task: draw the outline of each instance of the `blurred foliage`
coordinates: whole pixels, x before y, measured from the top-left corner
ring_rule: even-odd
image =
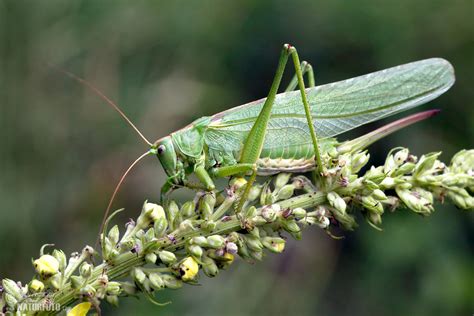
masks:
[[[447,58],[456,68],[457,82],[450,91],[429,105],[444,110],[441,115],[400,132],[375,145],[371,151],[380,153],[373,163],[384,157],[388,148],[403,144],[418,154],[443,149],[445,159],[461,148],[472,148],[474,137],[473,77],[474,65],[474,5],[471,0],[325,1],[283,1],[249,0],[229,2],[215,1],[4,1],[0,2],[0,232],[0,276],[21,279],[31,273],[30,260],[42,243],[55,242],[63,249],[75,251],[85,242],[94,243],[103,210],[118,178],[128,164],[146,148],[121,118],[88,90],[47,66],[52,64],[81,75],[121,105],[125,111],[150,138],[159,138],[198,118],[265,96],[269,88],[282,44],[288,41],[298,48],[300,56],[314,64],[317,83],[324,83],[347,78],[411,61],[436,56]],[[427,220],[405,212],[387,216],[382,233],[365,226],[340,241],[331,240],[321,232],[306,233],[303,241],[289,245],[285,254],[255,265],[237,264],[231,270],[215,279],[202,279],[203,286],[165,294],[161,301],[172,298],[173,304],[161,310],[143,300],[129,299],[114,315],[162,313],[166,315],[273,315],[363,315],[367,314],[398,315],[469,314],[473,309],[473,216],[448,206],[439,206],[436,213]],[[136,215],[144,199],[157,200],[159,189],[165,178],[157,161],[150,158],[130,176],[115,203],[116,207],[128,207],[129,217]],[[381,125],[380,121],[344,137],[353,137]]]

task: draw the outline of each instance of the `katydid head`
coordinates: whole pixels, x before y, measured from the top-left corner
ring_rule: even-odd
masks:
[[[181,173],[178,167],[179,163],[175,148],[172,140],[171,136],[166,136],[156,141],[152,148],[152,153],[156,153],[157,156],[164,170],[168,176],[171,181],[175,184],[182,184]]]

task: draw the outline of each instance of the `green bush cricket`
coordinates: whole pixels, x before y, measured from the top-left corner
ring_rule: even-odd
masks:
[[[251,175],[236,212],[239,212],[257,175],[270,175],[282,172],[304,172],[315,170],[315,176],[324,176],[324,165],[321,157],[323,153],[355,151],[363,149],[375,141],[401,128],[431,116],[438,112],[434,110],[419,113],[397,121],[351,141],[340,143],[333,137],[361,125],[372,122],[428,102],[448,90],[455,81],[453,66],[442,58],[433,58],[410,63],[349,79],[316,87],[312,67],[306,62],[300,63],[296,48],[285,43],[281,53],[276,73],[267,98],[245,104],[211,116],[201,118],[181,129],[152,143],[148,141],[115,104],[98,90],[86,81],[70,73],[65,73],[89,87],[124,117],[150,147],[149,151],[140,156],[127,170],[119,182],[108,205],[104,219],[108,216],[112,202],[124,178],[137,162],[150,153],[157,156],[168,177],[161,191],[163,197],[174,188],[183,186],[195,189],[215,190],[214,178],[242,175]],[[296,73],[285,92],[277,95],[287,61],[291,55]],[[189,174],[195,174],[200,183],[192,183],[188,181]],[[305,88],[303,75],[307,74],[309,89]],[[297,87],[299,91],[291,91]]]

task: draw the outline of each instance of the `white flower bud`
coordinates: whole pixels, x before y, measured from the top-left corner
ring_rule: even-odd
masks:
[[[278,192],[276,200],[282,200],[289,199],[294,193],[294,185],[292,184],[288,184],[284,186],[278,191]]]
[[[352,173],[356,173],[360,171],[367,163],[370,157],[370,156],[365,150],[364,152],[360,152],[355,154],[352,156],[351,169]]]
[[[158,255],[161,261],[166,264],[171,264],[177,261],[177,259],[174,253],[171,253],[173,252],[163,250],[158,253]]]
[[[56,249],[52,251],[52,256],[56,258],[56,259],[59,263],[59,270],[63,272],[67,265],[67,260],[66,256],[62,250],[58,250]]]
[[[190,245],[188,248],[188,250],[189,254],[196,258],[201,258],[202,254],[203,254],[203,250],[200,246],[196,245]]]
[[[196,236],[191,239],[191,244],[194,244],[203,247],[207,247],[208,245],[206,237],[202,236]]]
[[[219,235],[214,235],[207,237],[207,242],[209,246],[209,247],[217,249],[223,247],[225,242],[225,238]]]
[[[372,196],[376,199],[380,201],[386,200],[387,198],[387,197],[383,191],[379,189],[377,189],[372,192]]]
[[[291,214],[298,220],[303,218],[306,217],[307,213],[305,209],[301,208],[296,208],[292,210]]]
[[[116,225],[109,230],[108,237],[110,241],[114,246],[118,243],[119,239],[119,235],[120,235],[118,226]]]
[[[155,264],[158,258],[158,256],[154,253],[149,253],[147,254],[146,254],[145,258],[146,262],[151,264]]]
[[[274,182],[275,190],[278,190],[284,186],[288,183],[291,176],[291,174],[289,173],[279,173],[275,179]]]
[[[363,196],[362,199],[362,205],[367,209],[372,212],[379,213],[377,214],[382,214],[384,210],[383,211],[383,206],[381,202],[375,199],[374,197],[370,196]]]
[[[253,201],[257,199],[260,195],[262,191],[262,186],[257,184],[256,184],[252,186],[249,192],[247,199],[249,201]]]
[[[335,208],[340,211],[340,212],[345,213],[346,209],[347,206],[345,201],[335,192],[330,192],[327,194],[327,198],[331,206]]]
[[[165,287],[165,283],[163,279],[160,274],[156,273],[150,273],[149,278],[151,287],[156,290],[160,290]]]
[[[20,300],[22,299],[23,295],[21,289],[21,287],[14,281],[10,279],[3,279],[2,282],[3,287],[6,293],[7,293],[13,296],[15,299]]]
[[[135,281],[139,284],[144,284],[144,283],[147,278],[146,274],[144,273],[142,269],[138,268],[134,268],[131,273],[132,276]]]
[[[79,269],[80,274],[83,278],[87,278],[91,276],[93,266],[86,262],[83,263],[82,263]]]

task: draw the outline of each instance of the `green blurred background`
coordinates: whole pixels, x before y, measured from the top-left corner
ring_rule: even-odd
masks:
[[[196,119],[267,95],[282,44],[288,42],[298,47],[300,57],[313,63],[318,84],[347,78],[411,61],[436,56],[447,58],[456,68],[457,82],[450,91],[424,108],[441,107],[443,114],[391,136],[371,148],[373,164],[381,163],[388,150],[395,146],[409,146],[416,155],[442,149],[446,161],[458,150],[473,147],[474,4],[473,0],[324,1],[3,1],[0,6],[0,278],[9,277],[27,282],[32,274],[30,258],[36,256],[42,243],[54,243],[69,253],[94,242],[103,211],[121,173],[146,147],[116,113],[82,86],[46,66],[50,63],[83,76],[119,104],[149,138],[157,139]],[[153,306],[145,300],[123,299],[119,309],[106,309],[107,315],[251,315],[452,315],[471,314],[474,310],[473,216],[448,205],[438,206],[431,218],[421,218],[407,211],[384,215],[384,232],[377,232],[361,220],[361,227],[338,242],[317,229],[308,229],[300,242],[290,242],[284,255],[269,255],[264,262],[250,265],[240,261],[215,279],[201,278],[202,286],[167,292],[158,298],[162,301],[172,300],[173,304],[164,308]],[[127,180],[114,205],[129,209],[121,221],[136,216],[144,199],[157,200],[159,189],[165,178],[157,159],[149,158],[137,168]],[[341,137],[346,138],[361,134],[383,124],[379,122]]]

